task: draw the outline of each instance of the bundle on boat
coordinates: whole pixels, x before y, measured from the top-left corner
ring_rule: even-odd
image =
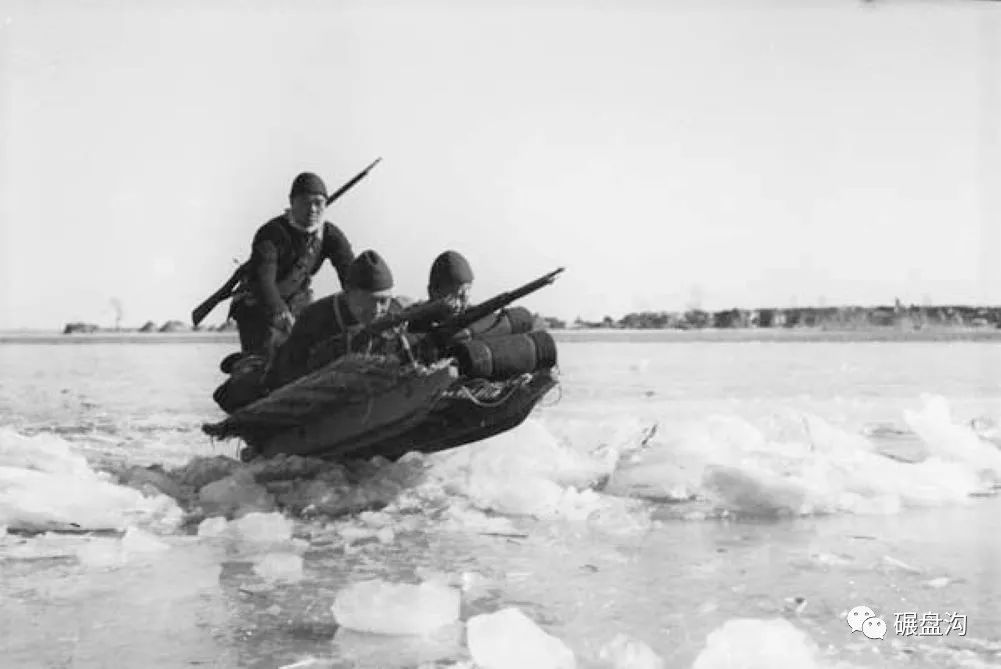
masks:
[[[487,338],[477,338],[455,345],[451,351],[457,360],[461,374],[468,377],[501,380],[513,377],[521,373],[529,373],[554,367],[557,359],[555,342],[549,333],[544,331],[535,331],[519,334]]]

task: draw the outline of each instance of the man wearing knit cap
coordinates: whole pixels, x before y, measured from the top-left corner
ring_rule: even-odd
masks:
[[[440,299],[450,303],[455,312],[460,312],[468,306],[469,294],[474,277],[472,270],[466,258],[455,250],[448,250],[439,255],[432,264],[429,278],[428,295],[431,300]]]
[[[377,252],[368,250],[358,256],[349,267],[344,291],[320,299],[306,307],[299,315],[288,338],[277,350],[266,380],[266,385],[272,389],[285,384],[332,360],[349,352],[378,353],[371,341],[364,351],[351,351],[348,347],[350,337],[363,327],[397,307],[393,299],[394,280],[389,266]],[[323,351],[314,350],[322,344]]]
[[[470,264],[462,254],[453,250],[447,250],[436,257],[431,267],[427,289],[429,300],[441,300],[448,304],[453,314],[459,314],[469,306],[469,294],[474,278]],[[408,327],[411,332],[424,332],[437,323],[436,319],[427,321],[413,320]]]
[[[283,214],[272,219],[259,228],[254,236],[247,275],[234,296],[229,315],[238,323],[242,352],[266,355],[288,335],[297,316],[312,301],[311,278],[328,259],[337,272],[341,285],[345,285],[349,266],[354,258],[350,243],[340,229],[323,219],[328,195],[326,185],[317,174],[303,172],[294,179],[289,196],[290,206]]]

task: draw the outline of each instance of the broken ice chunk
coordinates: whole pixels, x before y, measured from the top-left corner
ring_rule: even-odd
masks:
[[[824,666],[819,648],[810,636],[787,620],[780,618],[768,619],[730,619],[707,635],[705,647],[696,658],[691,669],[716,669],[735,666],[745,667],[749,669],[762,667],[796,667],[806,669],[819,669]]]
[[[456,621],[459,615],[460,595],[458,590],[438,583],[426,582],[417,585],[369,580],[350,585],[338,593],[332,606],[332,611],[339,626],[352,630],[391,635],[422,635]]]
[[[520,669],[524,667],[545,667],[551,669],[574,669],[576,665],[574,654],[562,641],[548,634],[515,607],[509,607],[494,613],[475,616],[467,622],[467,643],[471,656],[478,666],[484,669]]]
[[[228,521],[222,516],[207,518],[198,525],[197,534],[200,537],[218,537],[222,536],[226,533],[228,526]]]
[[[602,647],[599,652],[599,659],[610,663],[612,669],[664,669],[664,662],[651,648],[641,641],[620,633]]]
[[[223,516],[234,517],[250,512],[269,512],[275,508],[275,501],[265,488],[255,482],[251,473],[247,471],[241,471],[232,475],[208,484],[201,488],[198,493],[199,501],[206,514],[210,516]]]
[[[294,527],[293,521],[279,513],[263,513],[255,512],[247,514],[240,518],[229,523],[231,529],[239,539],[249,542],[262,543],[282,543],[290,540]]]
[[[255,560],[253,569],[256,574],[270,581],[299,582],[303,577],[303,558],[295,553],[268,553]]]

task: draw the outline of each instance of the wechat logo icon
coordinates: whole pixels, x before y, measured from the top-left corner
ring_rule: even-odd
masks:
[[[885,638],[886,632],[886,623],[881,619],[876,617],[874,612],[869,606],[856,606],[849,611],[846,618],[847,622],[853,633],[860,632],[869,639],[881,639]]]

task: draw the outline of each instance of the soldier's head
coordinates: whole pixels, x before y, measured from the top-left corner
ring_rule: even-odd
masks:
[[[360,323],[367,324],[387,313],[392,300],[394,281],[390,268],[383,258],[373,250],[366,250],[353,261],[348,269],[345,293],[349,310]]]
[[[289,195],[290,203],[290,211],[295,222],[300,228],[313,229],[322,224],[328,194],[325,184],[319,176],[310,172],[305,172],[298,175],[293,181]]]
[[[449,250],[440,254],[434,261],[432,265],[429,278],[428,291],[429,298],[433,300],[442,299],[449,303],[453,310],[457,312],[464,310],[469,304],[469,293],[474,277],[471,267],[465,257],[456,251]]]

